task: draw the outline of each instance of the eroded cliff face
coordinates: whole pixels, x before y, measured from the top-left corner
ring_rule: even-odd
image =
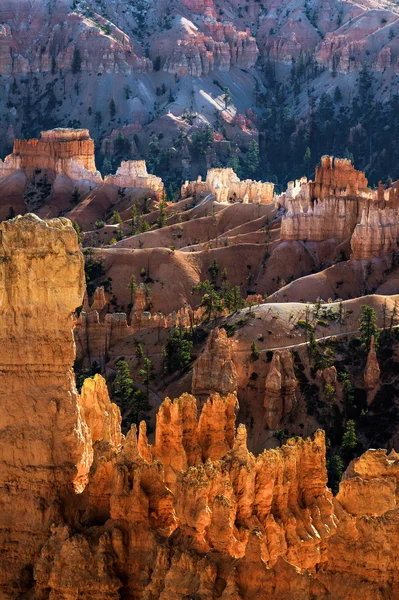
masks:
[[[2,507],[0,519],[0,543],[3,550],[0,559],[0,595],[4,598],[13,598],[30,583],[31,569],[41,547],[48,537],[52,523],[63,523],[62,502],[85,483],[92,459],[92,451],[89,431],[81,415],[72,367],[75,355],[72,313],[82,302],[84,281],[82,256],[79,250],[76,234],[69,221],[61,218],[45,222],[32,215],[0,223],[0,340],[2,352],[0,362],[0,430],[1,434],[0,499]]]
[[[322,242],[332,238],[338,242],[350,239],[351,253],[350,258],[354,260],[370,260],[374,258],[389,257],[397,250],[399,240],[398,217],[397,183],[385,190],[381,183],[376,191],[369,189],[367,180],[363,173],[355,170],[348,160],[324,156],[321,162],[321,166],[316,168],[315,181],[309,181],[305,178],[289,184],[286,192],[278,198],[278,203],[287,210],[281,222],[281,241],[289,241]]]
[[[28,175],[36,169],[50,170],[56,175],[65,175],[74,181],[85,180],[95,183],[102,183],[102,176],[96,169],[94,158],[94,140],[90,137],[89,130],[69,129],[61,128],[42,132],[40,139],[22,140],[15,139],[13,153],[0,162],[0,179],[12,174],[16,169],[23,169]]]
[[[248,180],[241,181],[232,168],[213,168],[208,171],[206,179],[203,183],[200,177],[197,182],[186,182],[182,187],[182,198],[193,195],[197,197],[201,195],[205,195],[210,194],[214,195],[217,202],[228,203],[240,202],[249,203],[271,204],[273,201],[274,187],[274,183],[263,182]]]
[[[236,368],[233,361],[234,343],[227,336],[225,329],[214,329],[210,334],[204,351],[194,365],[192,385],[192,391],[194,395],[208,395],[214,392],[224,394],[236,392],[238,387],[238,380]]]
[[[382,600],[398,597],[399,527],[398,493],[399,457],[395,452],[371,451],[352,462],[334,499],[327,485],[324,432],[316,432],[313,439],[288,440],[285,446],[254,456],[247,448],[245,426],[235,427],[236,394],[210,394],[200,412],[195,398],[187,393],[173,401],[166,399],[159,408],[154,445],[148,443],[145,423],[131,429],[125,439],[120,433],[120,410],[110,402],[105,381],[99,376],[84,382],[81,397],[77,394],[71,367],[74,357],[72,312],[83,300],[83,264],[75,232],[67,220],[42,221],[32,214],[5,222],[0,227],[0,314],[2,354],[0,373],[1,489],[0,541],[3,552],[0,558],[0,597],[10,600],[26,593],[32,600],[118,600],[122,597],[143,600],[250,600],[267,597],[273,600],[347,598],[351,600]],[[273,390],[293,391],[292,361],[284,353],[275,358],[271,371],[281,376]],[[206,360],[215,374],[213,346],[219,347],[216,364],[220,364],[222,350],[229,361],[229,349],[222,333],[216,332]],[[100,291],[95,298],[99,309],[102,303]]]
[[[295,393],[297,382],[295,375],[291,352],[287,350],[274,351],[269,372],[266,378],[264,401],[266,426],[270,429],[277,429],[281,422],[282,418],[292,410],[295,399]]]
[[[368,183],[363,173],[355,170],[349,160],[341,159],[325,156],[321,162],[321,166],[316,168],[315,181],[309,181],[305,178],[289,185],[286,193],[279,198],[279,202],[286,208],[286,215],[282,218],[281,231],[281,241],[295,241],[300,240],[314,242],[318,242],[333,238],[343,240],[351,236],[356,226],[360,221],[363,208],[368,206],[373,197],[373,192],[366,187]]]

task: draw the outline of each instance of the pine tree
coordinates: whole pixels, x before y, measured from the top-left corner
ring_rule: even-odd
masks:
[[[174,327],[171,333],[165,348],[165,358],[166,368],[169,373],[172,373],[183,369],[191,360],[191,351],[193,346],[192,337],[190,332],[180,327]]]
[[[128,363],[122,359],[119,359],[116,364],[116,368],[117,374],[114,383],[114,391],[117,397],[120,401],[121,406],[124,411],[128,407],[132,400],[134,392],[134,388],[133,379],[131,378]]]
[[[139,361],[144,355],[144,353],[143,348],[141,343],[137,343],[136,348],[135,355],[136,353],[136,357]]]
[[[358,445],[358,440],[355,429],[355,421],[350,419],[347,423],[345,432],[342,439],[341,447],[344,454],[349,460],[353,458],[355,450]]]
[[[166,219],[167,221],[166,214],[166,210],[165,210],[167,205],[165,200],[163,200],[159,202],[158,209],[158,215],[157,224],[158,228],[163,228],[166,224]]]
[[[219,267],[217,262],[216,259],[214,259],[211,264],[208,268],[208,272],[210,273],[211,279],[214,283],[215,282],[219,271]]]
[[[334,93],[334,100],[336,104],[340,103],[342,100],[342,93],[339,86],[336,86]]]
[[[116,113],[116,104],[114,98],[112,97],[109,104],[109,110],[111,118],[112,119],[115,117]]]
[[[225,109],[227,110],[232,100],[232,97],[230,89],[227,87],[225,87],[223,91],[224,92],[223,99],[223,100],[225,104]]]
[[[259,147],[258,143],[254,140],[252,140],[248,150],[244,157],[243,162],[245,177],[251,179],[255,179],[258,172],[260,159],[259,152]]]
[[[75,74],[81,72],[82,59],[81,56],[80,51],[78,47],[75,47],[73,56],[72,65],[72,73]]]
[[[339,483],[341,480],[344,469],[344,463],[342,459],[339,455],[335,455],[328,459],[327,462],[328,482],[334,494],[338,493]]]
[[[126,100],[128,100],[130,99],[132,94],[132,90],[129,84],[126,84],[123,89],[124,89],[125,96]]]
[[[110,222],[112,225],[116,225],[122,223],[122,219],[119,212],[115,210],[112,217]]]
[[[134,298],[137,288],[136,280],[134,275],[132,275],[130,279],[128,284],[128,288],[130,292],[130,304],[133,305],[133,302]]]
[[[141,377],[143,383],[146,387],[146,398],[148,402],[149,396],[149,385],[153,378],[154,378],[153,369],[153,364],[151,360],[147,357],[145,357],[144,360],[144,364],[143,369],[140,370],[138,374],[139,374],[140,379]]]
[[[376,324],[376,315],[375,310],[371,307],[366,305],[362,305],[361,310],[360,325],[359,330],[360,328],[361,334],[360,339],[362,348],[367,352],[369,351],[373,335],[377,349],[380,334],[380,330]]]
[[[255,342],[256,341],[253,341],[251,347],[251,361],[255,361],[258,360],[260,355],[259,350]]]

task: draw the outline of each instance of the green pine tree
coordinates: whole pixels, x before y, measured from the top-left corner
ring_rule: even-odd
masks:
[[[376,314],[375,310],[371,307],[367,305],[362,305],[361,309],[360,324],[359,328],[361,333],[360,339],[362,348],[367,352],[369,351],[372,337],[374,336],[376,347],[377,348],[378,346],[380,331],[376,323]]]

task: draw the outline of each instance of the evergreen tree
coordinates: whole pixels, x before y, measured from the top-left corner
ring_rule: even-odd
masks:
[[[226,111],[232,100],[232,97],[230,89],[227,87],[225,87],[223,91],[224,92],[223,97],[223,99],[225,106]]]
[[[341,447],[344,454],[349,461],[355,456],[355,451],[358,445],[358,440],[355,429],[355,420],[348,420],[345,432],[342,439]]]
[[[253,341],[251,347],[251,361],[255,361],[258,360],[260,355],[259,350],[255,342],[256,341]]]
[[[171,373],[182,370],[191,360],[191,351],[193,346],[192,337],[190,332],[180,327],[174,327],[171,332],[170,336],[165,348],[165,356],[166,368],[169,373]]]
[[[336,86],[334,93],[334,100],[336,104],[340,103],[342,100],[342,93],[339,86]]]
[[[78,186],[75,186],[72,192],[72,201],[75,205],[76,204],[79,202],[80,198],[80,192]]]
[[[166,210],[165,210],[167,205],[165,200],[161,200],[159,203],[158,208],[158,213],[157,224],[158,228],[163,228],[166,224],[167,217],[166,216]]]
[[[112,225],[116,225],[122,223],[122,219],[119,212],[115,210],[112,217],[110,222]]]
[[[279,446],[281,447],[284,441],[287,437],[286,433],[282,430],[276,430],[274,433],[274,437],[276,437],[277,438],[279,442]]]
[[[137,343],[136,346],[136,352],[135,350],[136,357],[139,361],[144,355],[144,353],[143,348],[141,343]]]
[[[130,404],[133,398],[134,390],[134,386],[133,379],[131,378],[128,364],[125,360],[121,359],[117,361],[116,366],[117,375],[114,381],[114,391],[116,395],[120,402],[122,409],[125,410]]]
[[[335,495],[338,491],[339,487],[339,482],[341,481],[344,470],[344,464],[342,458],[336,454],[327,460],[328,483],[332,490]]]
[[[259,167],[260,156],[259,155],[259,147],[258,143],[254,140],[252,140],[248,150],[244,157],[243,161],[244,177],[251,179],[255,179],[257,175]]]
[[[376,315],[375,310],[371,307],[366,305],[362,305],[361,309],[360,324],[360,328],[361,334],[360,339],[362,348],[367,352],[369,351],[372,337],[374,337],[377,348],[380,334],[380,330],[376,324]]]
[[[133,305],[133,302],[134,298],[137,288],[136,280],[134,275],[132,275],[130,279],[128,284],[128,288],[130,292],[130,304]]]
[[[132,90],[129,84],[126,84],[123,89],[124,89],[125,96],[126,100],[128,100],[130,99],[132,94]]]
[[[150,137],[147,155],[146,159],[148,167],[150,173],[156,173],[160,163],[161,158],[161,154],[158,137],[154,134]]]
[[[105,158],[103,162],[102,169],[103,174],[106,175],[110,174],[111,173],[113,169],[112,164],[109,159]]]
[[[112,119],[115,117],[116,113],[116,104],[114,98],[112,97],[109,104],[109,110],[111,118]]]
[[[219,270],[219,267],[217,262],[216,259],[214,259],[211,264],[208,268],[208,271],[210,274],[212,282],[214,282],[216,281]]]
[[[204,310],[204,316],[205,320],[211,320],[216,317],[220,315],[223,310],[223,307],[220,295],[216,291],[214,285],[209,280],[205,280],[193,288],[193,291],[203,293],[200,305]]]
[[[138,373],[140,378],[141,378],[143,383],[146,387],[146,396],[147,402],[149,399],[149,385],[153,378],[154,378],[153,369],[153,364],[151,360],[147,357],[145,357],[144,360],[144,365],[142,369]]]
[[[72,65],[72,73],[75,74],[80,73],[81,71],[82,60],[79,48],[75,47],[73,56]]]
[[[10,220],[14,218],[16,215],[14,208],[11,206],[10,206],[6,219],[6,220]]]

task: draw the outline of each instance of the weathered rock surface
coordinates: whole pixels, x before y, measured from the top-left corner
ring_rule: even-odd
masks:
[[[286,209],[286,215],[282,218],[281,235],[281,241],[295,241],[300,240],[312,242],[318,242],[333,238],[340,240],[349,238],[360,221],[363,208],[368,206],[373,197],[373,192],[366,187],[368,183],[363,173],[355,170],[348,160],[324,156],[320,167],[316,167],[315,181],[309,181],[305,178],[289,185],[286,193],[278,200]]]
[[[195,395],[200,395],[216,393],[225,394],[237,392],[238,382],[236,368],[233,361],[233,342],[227,336],[225,329],[215,329],[210,334],[204,351],[197,360],[194,366],[192,384],[192,393]]]
[[[51,170],[57,175],[65,175],[74,181],[85,180],[100,184],[102,180],[101,174],[96,169],[94,159],[94,140],[90,138],[89,130],[61,129],[57,129],[41,132],[41,139],[21,140],[15,140],[13,153],[5,158],[4,163],[0,161],[0,179],[9,175],[17,169],[23,169],[29,173],[37,169]]]
[[[371,342],[364,374],[364,382],[367,389],[374,389],[379,382],[380,374],[381,372],[376,353],[375,344],[375,339],[373,335],[371,341]]]
[[[327,486],[325,435],[318,430],[312,440],[289,440],[285,446],[254,456],[247,448],[245,426],[235,427],[236,394],[211,395],[199,415],[195,397],[186,394],[173,401],[166,399],[159,408],[154,445],[149,445],[144,424],[132,428],[125,439],[119,432],[120,411],[110,403],[104,380],[98,376],[85,382],[81,397],[77,394],[71,367],[74,357],[72,312],[83,300],[83,263],[73,228],[67,220],[43,221],[32,215],[5,222],[0,227],[0,311],[2,356],[0,372],[1,448],[0,583],[1,597],[10,600],[27,594],[34,600],[118,600],[121,596],[143,600],[217,600],[251,600],[264,597],[273,600],[343,598],[353,600],[386,600],[399,594],[399,511],[398,507],[399,457],[395,452],[369,451],[349,465],[335,500]],[[275,354],[269,376],[270,390],[290,399],[295,385],[291,356],[283,351]],[[205,364],[218,376],[231,360],[230,340],[216,330],[203,355]]]
[[[208,171],[205,183],[199,178],[197,182],[186,182],[182,187],[182,198],[190,196],[195,196],[213,194],[217,202],[228,203],[232,203],[240,201],[246,203],[254,203],[269,204],[273,203],[274,183],[260,182],[249,180],[241,181],[231,168],[215,168]]]
[[[118,169],[115,175],[109,175],[105,177],[104,182],[106,184],[116,185],[123,188],[142,188],[150,190],[153,192],[155,198],[159,198],[163,197],[164,191],[164,185],[161,178],[148,174],[145,161],[142,160],[138,161],[122,161],[121,165]]]
[[[293,362],[290,350],[279,350],[274,352],[269,372],[266,378],[264,401],[266,426],[270,429],[277,429],[281,422],[282,418],[290,412],[293,406],[297,381],[295,377]]]
[[[78,247],[77,236],[69,221],[61,219],[44,222],[32,214],[0,224],[0,344],[3,352],[0,361],[0,433],[1,437],[0,484],[0,543],[3,550],[0,559],[0,594],[2,598],[15,598],[29,582],[29,568],[37,559],[40,549],[48,537],[52,523],[63,523],[62,502],[74,496],[74,486],[79,490],[86,480],[92,459],[92,451],[89,430],[81,415],[72,366],[75,354],[72,326],[72,312],[81,304],[84,290],[83,259]]]
[[[361,221],[355,227],[351,240],[351,248],[352,252],[351,257],[354,260],[368,260],[386,255],[390,255],[397,250],[399,238],[398,213],[397,209],[387,208],[381,208],[371,205],[368,210],[366,208],[362,212]]]

